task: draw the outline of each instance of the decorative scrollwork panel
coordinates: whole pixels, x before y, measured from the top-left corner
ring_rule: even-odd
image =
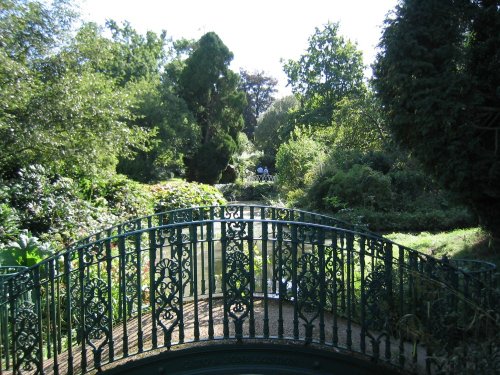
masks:
[[[299,317],[303,320],[306,331],[306,341],[309,342],[312,340],[312,335],[314,324],[314,322],[318,317],[322,308],[321,304],[320,287],[321,282],[319,274],[319,258],[314,254],[310,253],[306,253],[301,256],[299,263],[299,267],[300,271],[298,275],[297,286],[298,305]]]
[[[108,295],[108,285],[103,280],[94,278],[87,281],[84,287],[84,335],[85,341],[92,349],[95,367],[99,368],[101,364],[102,353],[105,347],[109,344],[110,334],[109,328],[108,305],[107,297]]]
[[[19,373],[22,371],[34,371],[38,373],[42,373],[42,354],[38,346],[41,334],[38,327],[38,316],[35,310],[35,305],[30,302],[23,302],[17,310],[14,320],[15,328],[14,337],[13,337],[15,345],[15,364],[14,373]]]
[[[154,290],[155,288],[155,301],[156,307],[154,313],[154,320],[162,329],[165,336],[165,346],[170,349],[172,341],[172,334],[175,328],[179,325],[181,316],[180,289],[181,282],[179,278],[179,262],[174,259],[164,259],[156,265]]]

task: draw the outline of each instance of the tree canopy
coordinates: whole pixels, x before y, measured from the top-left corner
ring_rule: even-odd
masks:
[[[382,50],[378,57],[375,72],[375,84],[380,98],[388,114],[390,128],[396,140],[412,152],[443,185],[460,195],[463,201],[469,204],[479,216],[483,225],[498,238],[500,234],[500,150],[499,146],[500,114],[500,2],[496,0],[405,0],[400,3],[394,15],[387,20],[381,44]]]
[[[250,139],[254,138],[255,129],[257,125],[258,117],[268,109],[275,99],[274,95],[276,91],[277,80],[271,77],[265,75],[265,73],[257,71],[253,73],[250,73],[242,68],[240,71],[241,80],[240,89],[246,93],[247,106],[245,107],[244,116],[245,125],[243,130]]]
[[[187,59],[179,79],[179,94],[185,101],[189,109],[195,118],[201,132],[200,147],[191,155],[186,158],[188,179],[210,183],[218,182],[237,148],[237,137],[243,126],[242,114],[246,103],[244,93],[238,89],[239,81],[239,76],[228,68],[233,55],[220,39],[214,32],[209,32],[200,38],[192,53]]]
[[[288,83],[291,87],[294,94],[298,96],[302,107],[299,115],[300,123],[317,126],[327,126],[331,125],[333,114],[339,101],[345,98],[355,98],[364,92],[362,54],[355,44],[338,34],[339,25],[335,23],[327,23],[322,29],[316,28],[315,32],[309,39],[309,45],[306,52],[296,61],[290,60],[284,64],[284,70],[288,77]]]

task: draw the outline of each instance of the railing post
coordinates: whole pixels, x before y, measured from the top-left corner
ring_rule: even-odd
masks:
[[[194,285],[193,293],[194,315],[194,337],[195,341],[198,341],[200,337],[198,309],[198,261],[197,252],[198,248],[197,244],[198,242],[197,227],[195,224],[191,224],[189,228],[190,228],[190,238],[193,268],[192,281]],[[203,222],[200,225],[201,229],[203,226]],[[203,252],[201,255],[203,260]]]
[[[320,322],[319,326],[320,330],[320,344],[325,344],[325,322],[324,315],[326,308],[326,271],[325,248],[324,244],[325,242],[325,229],[320,228],[322,229],[318,229],[318,240],[317,248],[318,246],[319,269],[320,291]]]
[[[254,215],[254,207],[250,207],[250,220],[248,223],[248,251],[249,257],[250,285],[249,308],[249,334],[251,338],[255,338],[255,326],[254,307],[253,298],[255,290],[255,270],[254,255],[255,257],[254,248],[254,221],[253,223]],[[243,211],[241,216],[243,218]]]
[[[291,243],[292,265],[292,290],[294,302],[293,305],[293,335],[295,339],[299,339],[299,332],[298,309],[298,287],[297,283],[298,275],[298,240],[297,225],[293,224],[291,226]]]
[[[351,284],[351,278],[353,275],[353,267],[354,261],[353,257],[354,245],[353,247],[354,238],[353,234],[348,231],[346,237],[347,247],[347,283],[344,284],[347,289],[347,315],[346,342],[346,346],[348,350],[352,350],[352,310],[353,284]]]
[[[222,282],[223,304],[223,335],[225,339],[229,339],[229,323],[227,303],[227,282],[226,278],[227,268],[227,244],[228,240],[227,235],[226,223],[224,220],[224,215],[222,210],[221,215],[221,242],[222,250],[221,248],[222,266]]]
[[[54,283],[56,277],[54,263],[54,259],[52,259],[48,262],[49,270],[50,294],[51,294],[50,307],[52,318],[52,325],[47,327],[48,331],[52,327],[52,334],[54,353],[53,366],[54,374],[59,374],[59,368],[57,348],[57,326],[56,328],[57,323],[56,308],[55,287]],[[46,292],[49,293],[48,289]]]
[[[394,306],[392,286],[392,271],[393,259],[392,244],[389,242],[387,242],[385,247],[385,275],[387,288],[386,301],[388,308],[388,314],[389,314],[386,318],[386,334],[385,357],[387,361],[390,361],[391,355],[390,325],[391,314],[392,314],[394,310]]]
[[[67,251],[64,255],[64,270],[66,289],[66,312],[67,336],[67,367],[68,375],[73,375],[73,340],[72,333],[73,329],[72,322],[72,304],[71,283],[71,263],[70,265],[71,253]]]
[[[179,343],[184,343],[184,310],[183,312],[184,299],[183,266],[183,246],[182,227],[178,227],[177,230],[176,242],[177,242],[176,250],[178,263],[178,267],[179,299]]]
[[[123,356],[124,358],[128,357],[129,352],[128,325],[128,319],[126,286],[126,265],[127,261],[126,252],[125,234],[122,226],[120,226],[118,232],[118,237],[119,263],[119,287],[121,290],[121,301],[118,302],[122,307],[121,322],[122,320],[122,341],[123,339],[122,346]]]
[[[214,211],[212,207],[210,210],[210,219],[207,225],[207,236],[208,258],[208,312],[209,316],[208,325],[208,335],[211,340],[214,338],[214,330],[213,307],[213,296],[215,287],[214,262],[214,253],[212,235],[213,237],[213,227]]]
[[[149,282],[150,294],[151,316],[154,317],[156,316],[156,303],[155,280],[156,258],[157,245],[156,241],[157,229],[152,228],[151,218],[148,219],[149,233]],[[152,348],[155,349],[158,347],[157,330],[156,324],[152,318],[152,331],[151,336],[152,344]]]
[[[365,272],[365,252],[366,238],[363,234],[360,238],[360,254],[359,252],[360,260],[360,287],[361,299],[360,303],[361,311],[361,316],[360,345],[360,349],[363,354],[367,353],[366,352],[366,333],[367,329],[366,324],[366,295]]]
[[[399,313],[398,318],[402,318],[405,314],[405,305],[404,282],[404,276],[403,274],[405,266],[404,261],[404,248],[401,246],[399,246],[398,266],[399,286]],[[404,368],[406,357],[405,359],[404,337],[400,331],[399,337],[400,335],[399,342],[399,364],[401,368]]]
[[[142,310],[143,310],[142,305],[142,261],[141,257],[142,257],[141,243],[142,231],[141,233],[142,225],[141,220],[138,220],[136,230],[140,232],[135,235],[135,253],[136,257],[137,283],[136,288],[137,286],[137,312],[138,316],[137,316],[138,346],[138,351],[139,353],[143,352],[144,340],[143,333]],[[131,305],[133,307],[133,300]]]
[[[114,359],[114,347],[113,324],[113,307],[112,300],[113,302],[112,291],[112,259],[110,238],[111,236],[111,231],[109,230],[107,234],[107,238],[105,241],[105,249],[106,257],[105,255],[106,263],[107,280],[108,292],[107,298],[108,306],[108,319],[109,341],[109,360],[111,363]]]
[[[263,332],[264,338],[269,338],[269,325],[268,286],[268,254],[267,250],[268,236],[268,222],[264,219],[265,213],[265,209],[261,207],[261,216],[262,220],[261,224],[262,230],[262,284],[264,296],[264,311],[263,328]]]

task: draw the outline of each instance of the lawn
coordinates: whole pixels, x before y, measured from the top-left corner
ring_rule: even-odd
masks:
[[[479,228],[470,228],[468,229],[459,229],[451,231],[438,233],[422,232],[418,234],[398,233],[394,233],[386,234],[385,237],[395,242],[406,246],[427,254],[440,258],[445,255],[451,258],[459,258],[483,260],[497,264],[497,270],[500,270],[500,249],[498,245],[494,247],[490,236]]]

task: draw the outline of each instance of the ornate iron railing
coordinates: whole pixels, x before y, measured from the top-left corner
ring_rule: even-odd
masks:
[[[1,371],[68,374],[107,369],[134,355],[161,348],[169,350],[188,342],[227,340],[243,342],[259,339],[283,341],[289,339],[326,348],[342,348],[348,353],[357,353],[377,363],[424,373],[437,373],[449,364],[449,356],[469,333],[465,327],[473,326],[486,334],[498,326],[491,312],[498,307],[498,297],[486,282],[456,268],[449,262],[440,261],[328,217],[300,211],[260,206],[228,206],[178,210],[137,219],[105,230],[79,242],[69,249],[4,280],[0,304]]]

